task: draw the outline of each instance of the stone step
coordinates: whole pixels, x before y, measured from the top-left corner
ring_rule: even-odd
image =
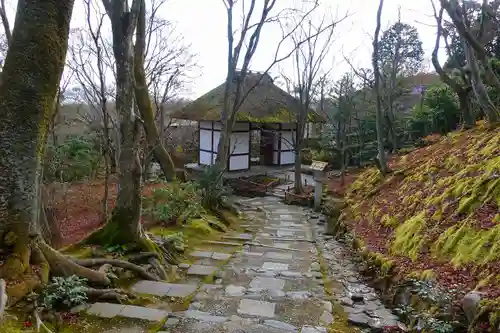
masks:
[[[242,234],[223,235],[222,238],[224,239],[240,241],[250,241],[253,239],[253,235],[249,233],[240,233]]]
[[[125,305],[110,303],[104,303],[98,302],[90,305],[90,306],[87,310],[87,314],[97,316],[103,318],[125,317],[126,318],[154,321],[158,322],[163,320],[169,316],[169,312],[162,310],[137,306],[129,305]]]
[[[231,258],[231,254],[219,252],[196,251],[192,252],[188,254],[190,255],[190,256],[198,258],[207,258],[217,260],[227,260]]]
[[[138,282],[132,286],[132,291],[138,293],[142,294],[146,294],[163,297],[179,297],[183,298],[189,296],[197,290],[198,286],[197,284],[177,284],[161,282],[143,280]]]

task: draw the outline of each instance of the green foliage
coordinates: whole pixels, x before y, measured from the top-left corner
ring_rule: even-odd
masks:
[[[380,66],[383,71],[393,66],[393,61],[396,57],[400,59],[399,64],[397,64],[396,73],[409,75],[413,74],[419,70],[423,61],[423,57],[424,53],[419,35],[416,28],[406,23],[397,22],[390,27],[390,28],[383,32],[380,42],[380,51],[379,56]]]
[[[186,236],[181,232],[177,232],[175,233],[174,233],[162,236],[165,242],[166,242],[173,245],[175,249],[179,252],[183,252],[185,250],[186,246]]]
[[[86,279],[78,277],[75,275],[68,277],[54,277],[53,282],[49,284],[42,294],[42,305],[48,309],[67,309],[85,303],[87,299],[86,291],[87,293]]]
[[[438,133],[445,134],[454,130],[458,127],[460,120],[460,112],[456,95],[447,85],[440,85],[432,87],[426,91],[426,93],[423,105],[414,105],[412,117],[408,123],[408,128],[417,138],[421,138],[433,133]]]
[[[145,204],[150,205],[145,210],[150,212],[157,221],[161,221],[167,224],[182,224],[192,218],[196,218],[205,212],[202,203],[201,191],[197,183],[191,182],[172,182],[163,187],[154,190],[151,197],[145,199]]]
[[[101,155],[93,140],[83,137],[77,136],[73,136],[67,138],[61,145],[55,146],[49,146],[47,150],[47,163],[45,172],[45,176],[50,179],[62,180],[68,182],[86,179],[93,177],[99,169],[99,165],[101,161]]]
[[[218,209],[224,206],[224,202],[227,201],[230,194],[230,188],[224,185],[222,179],[222,171],[216,166],[211,166],[206,168],[198,180],[198,184],[201,192],[203,206],[212,209]]]

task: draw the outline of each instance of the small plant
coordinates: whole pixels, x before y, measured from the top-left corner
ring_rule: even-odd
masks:
[[[165,185],[163,188],[159,188],[154,190],[151,197],[146,200],[149,204],[150,207],[145,209],[153,216],[156,221],[160,221],[167,225],[174,224],[182,224],[192,218],[196,218],[206,212],[202,206],[202,201],[201,192],[197,184],[192,182],[187,182],[183,183],[177,182],[173,182]]]
[[[230,194],[230,189],[223,184],[222,177],[223,171],[219,167],[215,166],[211,166],[204,170],[198,181],[201,192],[203,206],[209,209],[217,209],[223,206],[225,202]]]
[[[49,284],[42,294],[42,305],[48,309],[68,309],[86,302],[87,300],[87,290],[86,279],[78,277],[75,275],[68,277],[54,277],[53,282]]]
[[[78,136],[70,136],[61,144],[57,146],[49,146],[47,149],[47,158],[48,162],[46,166],[45,175],[49,178],[67,182],[87,179],[94,176],[98,171],[101,160],[101,152],[92,139]]]
[[[118,244],[119,245],[110,245],[106,247],[105,246],[105,251],[112,254],[119,256],[123,256],[128,250],[127,246]]]
[[[179,252],[184,252],[186,246],[185,242],[186,238],[184,234],[182,232],[178,232],[170,235],[164,236],[163,235],[163,240],[167,243],[168,243],[172,244],[175,249]]]

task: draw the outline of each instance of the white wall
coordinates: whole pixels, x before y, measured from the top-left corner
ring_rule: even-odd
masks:
[[[233,130],[236,131],[246,131],[244,132],[240,132],[232,133],[230,137],[230,154],[248,154],[248,155],[229,156],[229,171],[248,169],[250,164],[249,156],[250,152],[250,123],[236,123]],[[200,124],[199,163],[202,165],[214,165],[217,157],[218,146],[220,139],[222,126],[220,122],[214,122],[202,121]],[[207,150],[209,151],[203,151],[200,149]],[[214,130],[211,129],[213,125]]]

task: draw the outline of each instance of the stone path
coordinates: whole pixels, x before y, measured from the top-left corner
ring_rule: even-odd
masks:
[[[106,318],[120,317],[133,318],[162,323],[161,333],[287,333],[291,332],[312,333],[326,333],[328,327],[335,319],[332,313],[335,301],[342,304],[350,322],[367,332],[382,326],[397,325],[397,319],[381,304],[373,290],[360,282],[353,264],[345,254],[342,245],[327,237],[321,235],[323,218],[303,208],[282,204],[276,196],[250,199],[242,199],[240,203],[249,217],[246,227],[254,233],[226,235],[221,242],[207,242],[206,248],[193,251],[190,255],[195,261],[192,265],[184,264],[178,266],[186,271],[186,279],[181,283],[169,283],[146,281],[139,281],[132,288],[136,293],[189,300],[189,309],[179,312],[143,307],[102,303],[93,304],[86,312]],[[324,284],[331,278],[337,282],[332,295],[325,291]],[[217,252],[211,251],[211,246],[217,246]],[[323,277],[324,270],[329,273]]]

